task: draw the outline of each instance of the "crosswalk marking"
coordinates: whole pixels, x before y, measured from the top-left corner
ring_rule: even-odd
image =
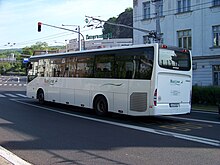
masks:
[[[27,98],[26,97],[28,96],[21,94],[15,94],[17,95],[21,97]]]
[[[1,82],[0,86],[15,86],[13,87],[19,86],[20,87],[28,85],[26,84],[2,84]]]
[[[4,98],[8,97],[13,98],[19,98],[17,97],[27,98],[27,96],[23,94],[17,93],[12,93],[14,94],[10,93],[2,93],[1,95],[0,93],[0,98]]]
[[[19,96],[17,96],[12,94],[7,93],[4,95],[15,98]]]
[[[4,95],[0,94],[0,97],[7,97]]]

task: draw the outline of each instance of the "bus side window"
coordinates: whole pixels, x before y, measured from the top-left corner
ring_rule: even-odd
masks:
[[[76,77],[82,77],[86,78],[89,77],[93,77],[93,68],[94,58],[92,57],[85,57],[81,56],[83,57],[77,57],[76,72]]]
[[[99,78],[113,78],[114,76],[114,66],[113,68],[114,62],[114,55],[97,55],[95,58],[95,65],[94,70],[95,68],[94,77]]]
[[[123,79],[132,79],[133,72],[134,68],[133,70],[134,65],[132,60],[133,56],[131,55],[119,55],[115,57],[117,58],[116,59],[115,72],[116,78]]]
[[[153,64],[152,60],[147,59],[145,56],[138,56],[135,61],[136,61],[136,71],[135,78],[138,79],[145,79],[150,80],[151,78],[153,68]]]

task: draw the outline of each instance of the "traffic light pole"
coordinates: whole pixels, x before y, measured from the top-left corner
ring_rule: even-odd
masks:
[[[152,31],[140,28],[137,28],[135,27],[122,24],[118,24],[110,22],[96,18],[90,16],[86,16],[84,17],[89,18],[96,21],[103,22],[107,24],[116,26],[123,27],[131,29],[140,31],[146,33],[150,34],[148,36],[152,38],[156,38],[154,39],[158,40],[157,37],[158,37],[157,32],[152,30]]]
[[[76,33],[77,33],[82,36],[83,40],[83,50],[85,50],[85,39],[83,35],[79,30],[77,31],[65,28],[52,25],[40,22],[38,22],[38,29],[39,33],[41,30],[41,26],[39,29],[39,26],[43,25],[55,28],[64,30],[69,31]]]

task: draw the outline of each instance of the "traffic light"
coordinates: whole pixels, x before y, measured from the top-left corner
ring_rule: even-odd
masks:
[[[41,32],[41,27],[42,23],[40,22],[38,22],[38,32]]]

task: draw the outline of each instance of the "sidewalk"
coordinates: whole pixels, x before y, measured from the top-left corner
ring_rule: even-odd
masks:
[[[4,158],[0,155],[0,164],[3,165],[13,165],[13,164]]]

